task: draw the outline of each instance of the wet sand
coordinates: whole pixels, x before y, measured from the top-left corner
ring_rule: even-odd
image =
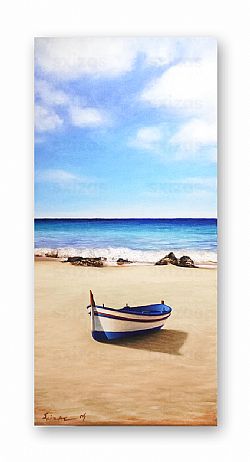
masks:
[[[170,266],[128,266],[97,268],[75,267],[68,263],[62,263],[56,259],[49,261],[43,259],[35,262],[35,425],[216,425],[216,269],[193,269]],[[89,301],[89,289],[93,290],[97,304],[120,308],[127,303],[133,306],[160,302],[162,299],[173,308],[173,313],[167,321],[163,330],[146,336],[122,340],[114,344],[98,343],[91,338],[89,317],[86,308]]]

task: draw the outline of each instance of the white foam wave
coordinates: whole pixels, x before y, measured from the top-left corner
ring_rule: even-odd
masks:
[[[120,248],[107,247],[109,248],[96,248],[92,249],[88,248],[60,248],[56,249],[48,248],[35,248],[35,256],[55,256],[55,252],[59,258],[66,258],[70,256],[93,257],[103,257],[107,259],[107,262],[114,263],[119,258],[127,259],[135,263],[143,263],[152,264],[156,262],[172,251],[179,258],[184,255],[187,255],[193,259],[196,264],[209,263],[217,263],[217,256],[216,252],[199,250],[183,249],[143,250],[135,250],[128,248],[118,247]]]

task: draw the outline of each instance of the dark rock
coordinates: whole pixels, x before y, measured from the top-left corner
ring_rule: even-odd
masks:
[[[118,265],[129,264],[133,262],[128,260],[129,259],[118,258],[117,263]]]
[[[193,260],[188,256],[183,256],[179,259],[175,256],[173,252],[170,252],[170,253],[154,264],[157,265],[166,265],[171,264],[177,266],[184,267],[195,268],[195,265]]]
[[[179,261],[179,266],[184,267],[195,268],[194,261],[188,256],[182,256]]]
[[[173,252],[171,252],[164,258],[168,258],[169,262],[170,263],[174,265],[178,265],[178,260],[176,256],[175,256]]]
[[[68,262],[70,262],[72,265],[77,266],[85,266],[102,267],[103,265],[103,261],[107,260],[101,257],[89,258],[88,257],[84,258],[79,256],[80,257],[68,257],[67,263]]]
[[[88,259],[81,261],[72,262],[71,264],[75,266],[81,266],[88,267],[86,266],[99,267],[103,267],[103,262],[101,260],[91,259],[93,258],[89,259]]]
[[[175,256],[173,252],[170,252],[170,253],[157,262],[156,263],[155,265],[167,265],[169,264],[178,265],[178,260]]]
[[[81,262],[83,259],[83,257],[77,256],[75,257],[68,257],[67,262],[71,262],[72,263],[77,262]]]
[[[168,265],[170,263],[167,257],[165,257],[161,259],[154,264],[156,265]]]
[[[54,258],[58,258],[58,250],[51,250],[51,251],[46,253],[45,256],[47,257]]]

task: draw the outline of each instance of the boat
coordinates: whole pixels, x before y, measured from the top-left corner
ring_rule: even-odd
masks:
[[[163,327],[166,320],[171,314],[172,308],[161,301],[161,303],[142,306],[131,307],[127,305],[121,309],[110,308],[103,305],[96,305],[92,291],[90,291],[90,303],[87,307],[88,312],[91,317],[91,328],[93,340],[101,341],[110,341],[132,336],[149,333],[159,330]]]

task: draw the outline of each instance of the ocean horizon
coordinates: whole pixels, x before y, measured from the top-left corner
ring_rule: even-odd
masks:
[[[171,251],[179,257],[183,255],[189,255],[196,263],[217,262],[217,218],[35,218],[35,255],[44,255],[57,250],[59,257],[64,258],[70,256],[95,257],[104,257],[109,262],[114,262],[119,258],[129,259],[135,263],[154,263]]]

